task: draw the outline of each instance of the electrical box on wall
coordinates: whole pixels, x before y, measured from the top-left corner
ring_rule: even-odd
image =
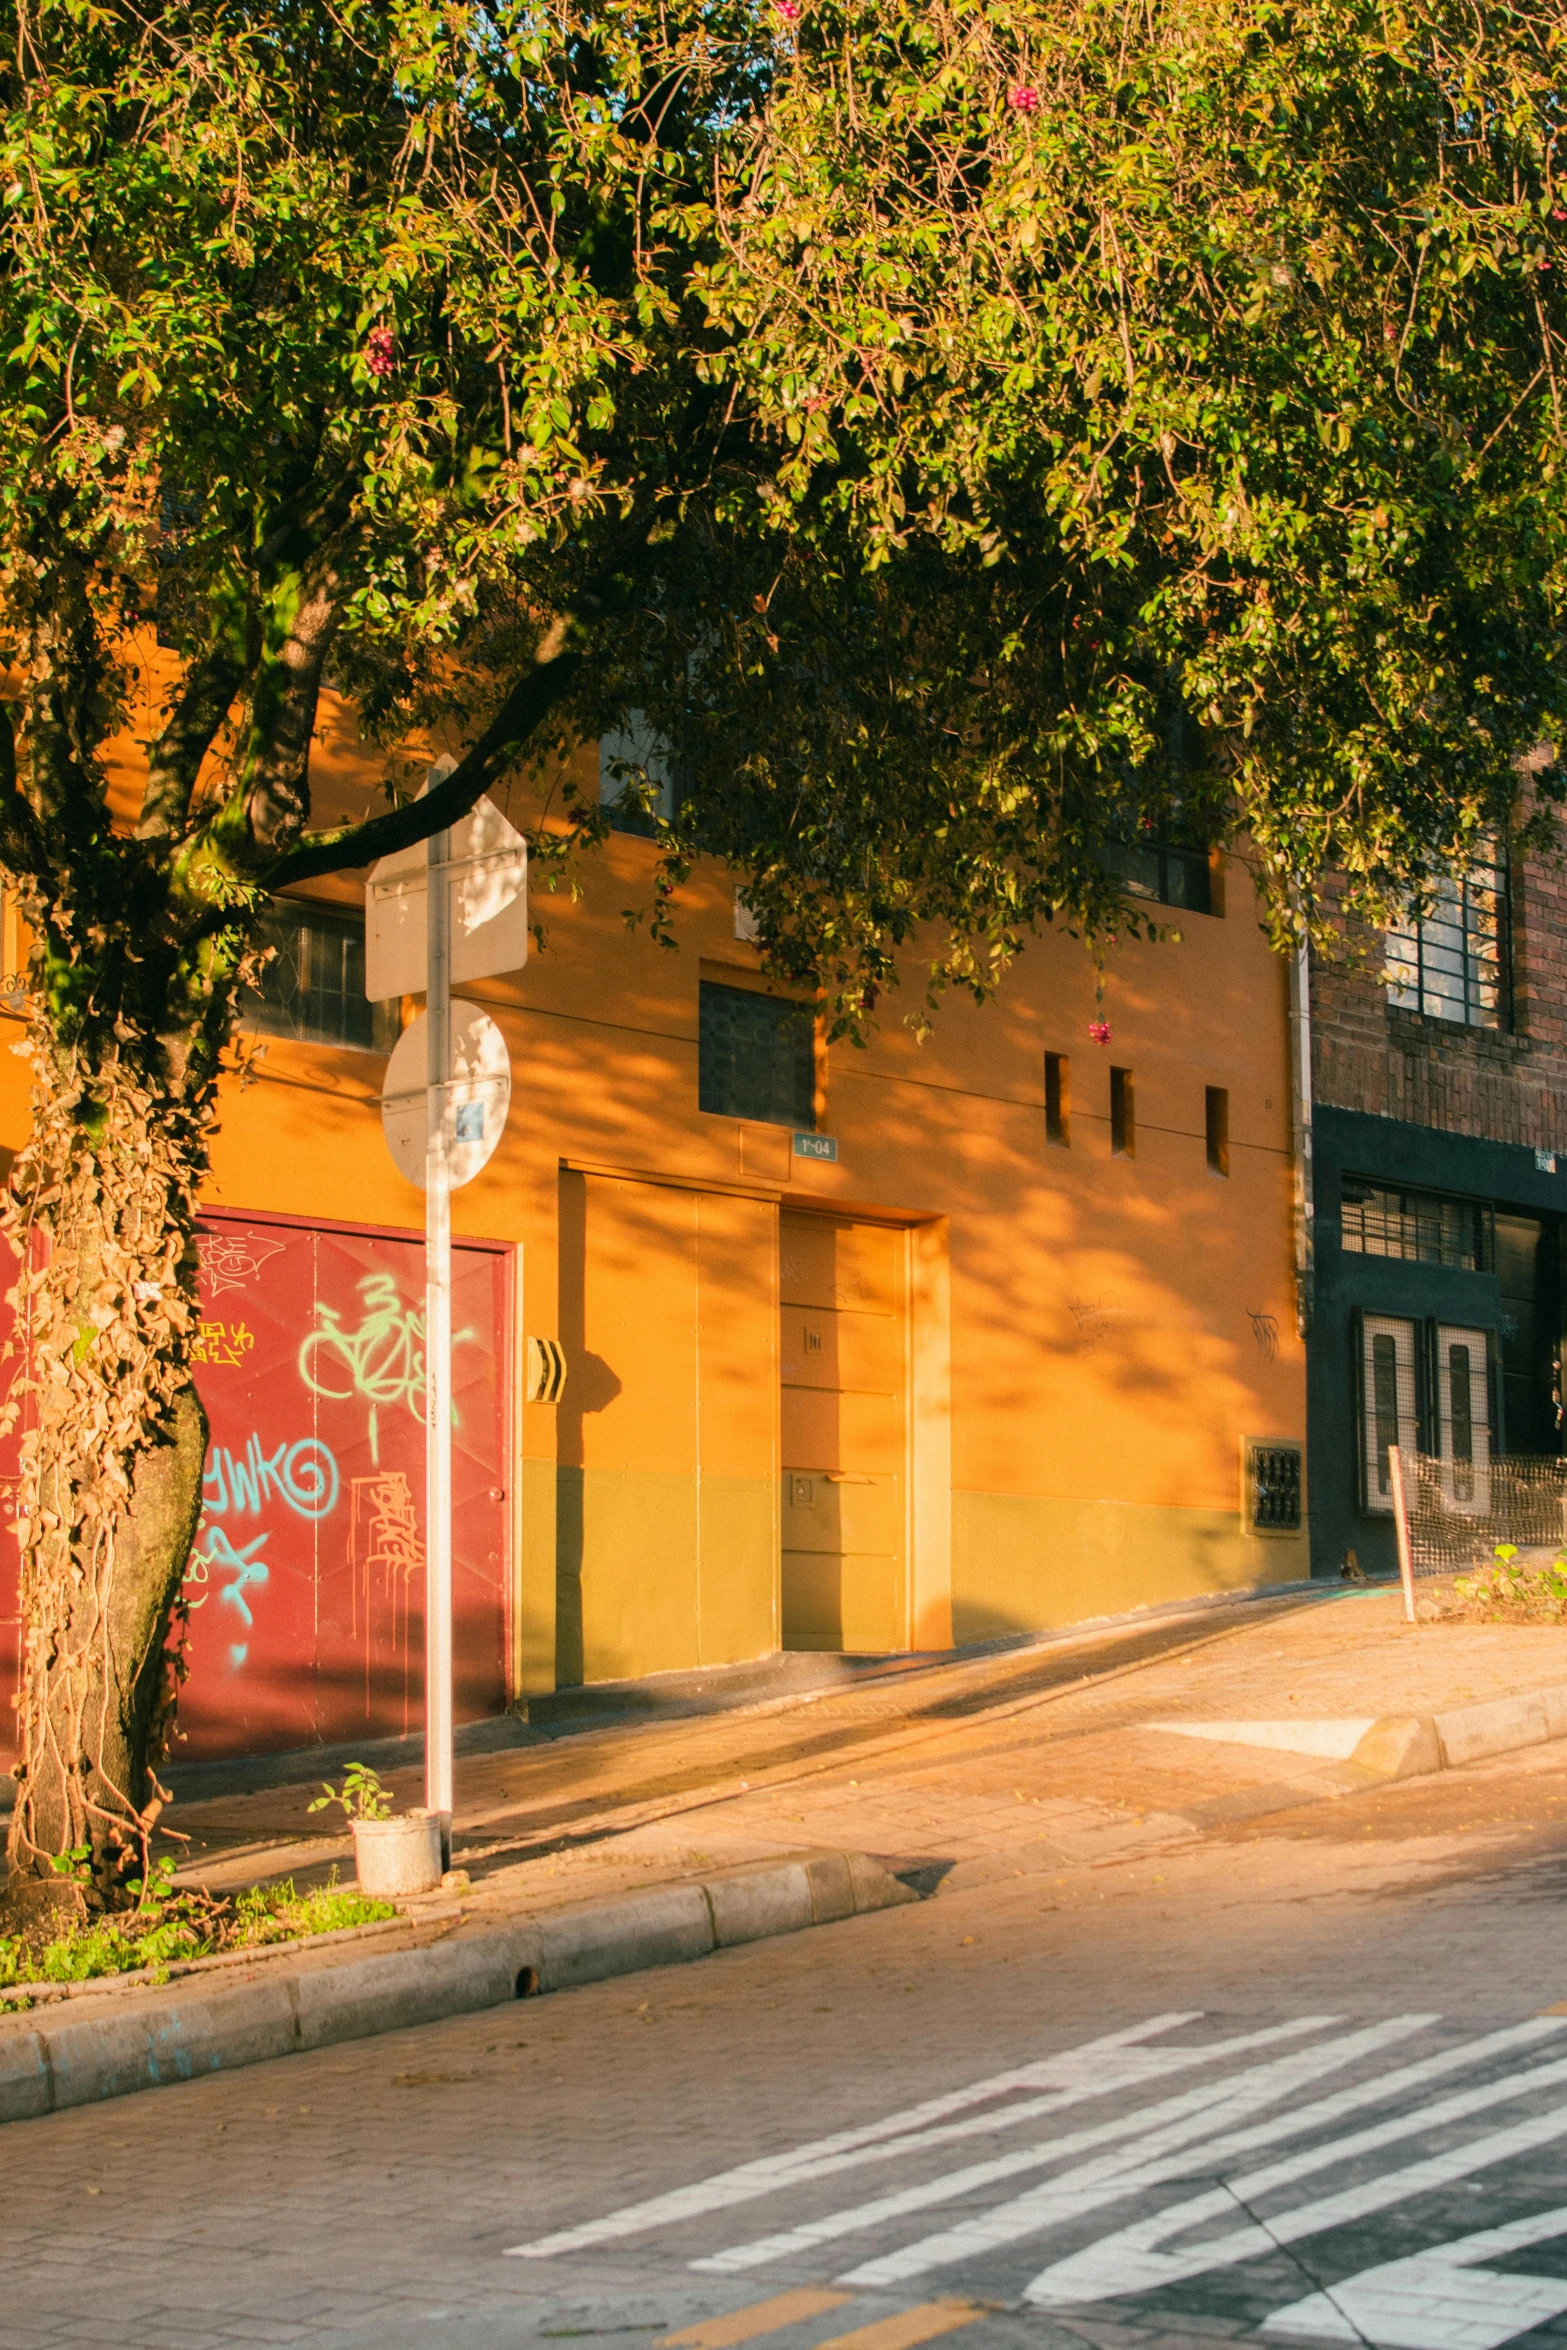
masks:
[[[1243,1528],[1248,1535],[1299,1534],[1304,1525],[1304,1446],[1299,1440],[1243,1438],[1242,1443],[1243,1477]]]
[[[528,1337],[526,1348],[526,1395],[529,1402],[552,1404],[559,1402],[566,1380],[566,1362],[563,1349],[556,1339]]]

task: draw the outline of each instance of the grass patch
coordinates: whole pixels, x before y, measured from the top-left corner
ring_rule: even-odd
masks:
[[[13,2008],[26,2002],[6,2001],[3,1993],[21,1983],[78,1983],[145,1969],[165,1971],[175,1964],[228,1951],[258,1948],[384,1921],[397,1915],[395,1905],[337,1885],[335,1877],[324,1888],[301,1894],[291,1880],[242,1892],[234,1900],[172,1889],[166,1868],[140,1909],[72,1922],[52,1931],[47,1924],[0,1938],[0,2008]]]
[[[235,1902],[236,1930],[228,1946],[237,1948],[263,1946],[322,1933],[335,1932],[389,1919],[397,1914],[395,1903],[369,1898],[352,1888],[339,1888],[334,1875],[326,1886],[305,1894],[297,1894],[292,1879],[241,1893]]]

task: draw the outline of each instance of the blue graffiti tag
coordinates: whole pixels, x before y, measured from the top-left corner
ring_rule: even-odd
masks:
[[[259,1434],[251,1433],[242,1458],[214,1445],[203,1479],[203,1508],[216,1515],[258,1513],[273,1493],[298,1515],[312,1521],[329,1516],[340,1495],[340,1476],[334,1453],[316,1437],[301,1439],[290,1445],[282,1443],[269,1455],[263,1455]]]
[[[218,1592],[219,1603],[233,1605],[248,1632],[255,1619],[245,1591],[269,1583],[268,1564],[258,1556],[270,1536],[266,1529],[243,1548],[234,1545],[223,1528],[202,1523],[186,1577],[188,1583],[206,1583],[215,1574],[227,1574],[232,1577]],[[248,1641],[230,1644],[229,1656],[232,1669],[239,1670],[248,1657]],[[206,1593],[190,1603],[193,1608],[204,1604]]]

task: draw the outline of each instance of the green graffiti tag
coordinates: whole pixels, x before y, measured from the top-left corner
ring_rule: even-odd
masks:
[[[357,1285],[364,1304],[364,1315],[356,1329],[347,1329],[338,1309],[319,1301],[315,1307],[317,1326],[301,1343],[298,1371],[309,1392],[323,1400],[346,1401],[358,1396],[368,1404],[368,1435],[373,1465],[379,1467],[379,1411],[403,1408],[419,1423],[425,1418],[424,1313],[404,1300],[391,1274],[369,1275]],[[479,1332],[467,1328],[453,1333],[452,1347],[479,1342]],[[461,1422],[454,1402],[453,1425]]]

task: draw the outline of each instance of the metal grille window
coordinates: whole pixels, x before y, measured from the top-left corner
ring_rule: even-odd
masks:
[[[1494,1235],[1492,1211],[1486,1203],[1382,1186],[1346,1177],[1342,1201],[1342,1246],[1349,1252],[1428,1263],[1468,1271],[1490,1272],[1494,1265]]]
[[[808,1130],[814,1127],[815,1074],[814,1019],[809,1006],[755,992],[703,982],[700,989],[699,1050],[699,1108],[704,1112]]]
[[[1403,918],[1390,926],[1386,942],[1386,976],[1390,1004],[1434,1017],[1495,1029],[1508,1026],[1511,1011],[1508,888],[1505,860],[1495,852],[1462,875],[1442,882],[1428,916]]]
[[[262,924],[265,942],[277,951],[263,973],[260,991],[249,996],[240,1018],[244,1026],[259,1033],[388,1053],[397,1039],[398,1022],[396,1002],[371,1004],[365,997],[364,918],[362,912],[277,899],[269,905]]]
[[[1158,840],[1106,843],[1099,852],[1100,864],[1120,878],[1129,895],[1190,911],[1208,913],[1213,910],[1209,854],[1207,850]]]
[[[1297,1532],[1302,1525],[1302,1457],[1299,1445],[1253,1442],[1247,1447],[1248,1517],[1252,1532]]]

